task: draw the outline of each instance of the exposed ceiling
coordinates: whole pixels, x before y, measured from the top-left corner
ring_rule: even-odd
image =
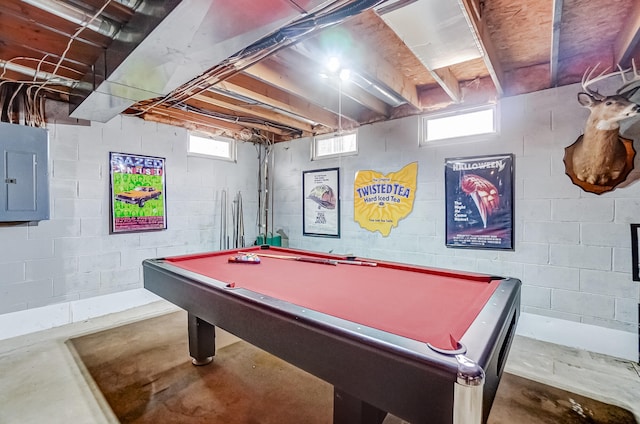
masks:
[[[1,0],[0,5],[0,89],[3,120],[41,125],[43,97],[71,103],[71,118],[105,122],[121,113],[200,131],[247,140],[282,141],[355,128],[362,125],[432,111],[482,104],[501,98],[579,82],[586,69],[599,64],[600,69],[630,66],[632,58],[640,59],[640,0],[447,0],[63,0]],[[329,56],[341,57],[342,68],[350,70],[350,79],[343,81],[326,67]]]

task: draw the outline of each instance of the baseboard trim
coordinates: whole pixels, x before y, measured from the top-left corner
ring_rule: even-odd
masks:
[[[555,318],[527,313],[522,313],[520,317],[516,331],[518,335],[556,344],[611,356],[636,362],[638,361],[638,334]]]
[[[14,312],[0,315],[0,340],[6,339],[81,321],[127,310],[161,300],[161,298],[143,288],[115,293],[41,307]]]
[[[123,311],[158,301],[163,299],[142,288],[95,297],[0,315],[0,340],[6,339]],[[638,334],[528,313],[521,313],[516,331],[518,335],[538,340],[638,362]]]

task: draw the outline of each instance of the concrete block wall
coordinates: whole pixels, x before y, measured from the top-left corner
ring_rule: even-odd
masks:
[[[631,280],[630,223],[640,223],[640,180],[625,184],[612,192],[599,195],[585,192],[573,184],[565,172],[563,160],[564,148],[573,143],[582,132],[589,112],[575,101],[579,86],[574,85],[504,99],[499,102],[500,135],[480,141],[438,142],[431,146],[418,147],[419,117],[413,117],[360,127],[358,134],[358,155],[310,161],[310,140],[278,144],[274,152],[276,213],[273,228],[284,230],[292,247],[314,250],[356,254],[360,256],[406,262],[424,265],[512,276],[523,281],[522,309],[524,313],[561,321],[583,324],[585,329],[602,328],[629,335],[637,360],[638,305],[640,298],[640,283]],[[515,251],[456,249],[445,248],[444,158],[515,153],[514,205]],[[360,228],[353,217],[353,181],[357,171],[370,169],[385,173],[394,172],[413,161],[418,161],[418,186],[413,210],[388,237]],[[302,170],[340,167],[341,235],[339,239],[302,236]],[[640,149],[640,123],[623,126],[626,136],[635,139],[636,150]],[[640,179],[640,154],[629,180]]]
[[[230,215],[232,200],[238,191],[242,193],[246,240],[255,240],[257,208],[257,163],[255,147],[250,144],[238,144],[238,163],[187,155],[188,132],[184,129],[144,121],[139,118],[120,116],[105,124],[92,123],[89,127],[49,123],[51,219],[34,223],[0,224],[0,315],[138,289],[143,286],[141,264],[143,259],[220,249],[221,198],[223,189],[228,193],[228,211]],[[124,234],[109,234],[110,211],[109,196],[109,151],[164,157],[166,161],[167,230]]]

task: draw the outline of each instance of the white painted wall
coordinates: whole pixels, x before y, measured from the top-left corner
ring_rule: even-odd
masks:
[[[229,214],[234,196],[240,189],[243,199],[246,240],[251,244],[256,237],[257,195],[257,156],[255,147],[250,144],[238,144],[238,163],[187,155],[187,130],[145,121],[139,118],[118,116],[106,124],[94,123],[90,126],[49,124],[50,156],[51,220],[16,225],[0,224],[0,315],[47,306],[67,304],[98,296],[131,291],[133,297],[143,285],[141,263],[143,259],[220,249],[221,199],[222,190],[227,190]],[[160,231],[109,235],[109,151],[166,157],[167,230]],[[128,303],[115,296],[116,301],[126,308]],[[27,314],[19,314],[19,321],[28,320]],[[66,305],[62,310],[62,316],[68,315]]]
[[[577,104],[576,97],[579,87],[575,85],[504,99],[500,102],[501,128],[498,138],[483,142],[445,143],[427,147],[418,147],[419,119],[414,117],[361,127],[358,134],[359,155],[310,162],[310,140],[278,144],[274,152],[276,209],[273,228],[285,230],[291,247],[329,252],[353,253],[359,256],[516,277],[523,281],[522,306],[522,332],[532,337],[638,360],[638,305],[640,297],[640,283],[631,280],[630,222],[640,223],[640,180],[601,196],[584,192],[565,175],[563,160],[564,148],[573,143],[582,132],[588,112]],[[515,251],[501,251],[446,248],[444,242],[445,225],[444,206],[444,158],[502,153],[515,153]],[[353,215],[353,183],[356,171],[370,169],[385,173],[394,172],[413,161],[418,161],[418,184],[413,212],[401,221],[387,238],[360,228]],[[340,167],[341,239],[302,236],[302,170]],[[612,348],[602,333],[603,328],[616,339],[621,335],[625,342]],[[640,154],[637,156],[633,175],[639,175]],[[638,132],[634,125],[629,131]]]

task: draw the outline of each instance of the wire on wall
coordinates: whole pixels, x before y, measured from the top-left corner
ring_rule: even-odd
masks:
[[[44,118],[44,96],[32,95],[32,87],[22,83],[13,83],[4,81],[0,86],[0,91],[1,121],[18,124],[37,127],[44,127],[45,123]]]
[[[270,195],[271,203],[270,207],[271,217],[271,232],[272,236],[275,234],[274,229],[275,226],[274,221],[274,216],[275,194],[275,179],[271,177],[271,188]],[[275,153],[275,149],[273,149],[275,143],[273,139],[272,139],[270,144],[271,148],[271,159],[270,163],[271,169],[271,175],[275,175],[274,169],[275,163],[275,158],[274,160]]]
[[[264,242],[266,243],[269,231],[273,231],[269,222],[269,217],[271,214],[271,223],[273,223],[273,217],[272,213],[273,207],[273,197],[271,191],[273,187],[271,180],[274,141],[260,134],[254,134],[253,141],[258,153],[258,206],[257,215],[258,236],[264,238]]]
[[[19,60],[33,60],[38,62],[32,80],[11,81],[7,80],[0,82],[0,95],[1,121],[6,122],[38,127],[44,127],[46,123],[44,103],[47,95],[41,90],[48,92],[66,93],[49,85],[58,83],[57,72],[62,68],[67,69],[62,65],[72,44],[87,27],[103,13],[112,0],[107,0],[103,5],[91,18],[84,22],[69,39],[65,49],[60,56],[51,73],[47,73],[43,81],[36,81],[46,73],[40,71],[43,64],[55,64],[47,61],[48,53],[40,59],[21,57],[17,57],[2,63],[2,77],[4,77],[10,63]]]

